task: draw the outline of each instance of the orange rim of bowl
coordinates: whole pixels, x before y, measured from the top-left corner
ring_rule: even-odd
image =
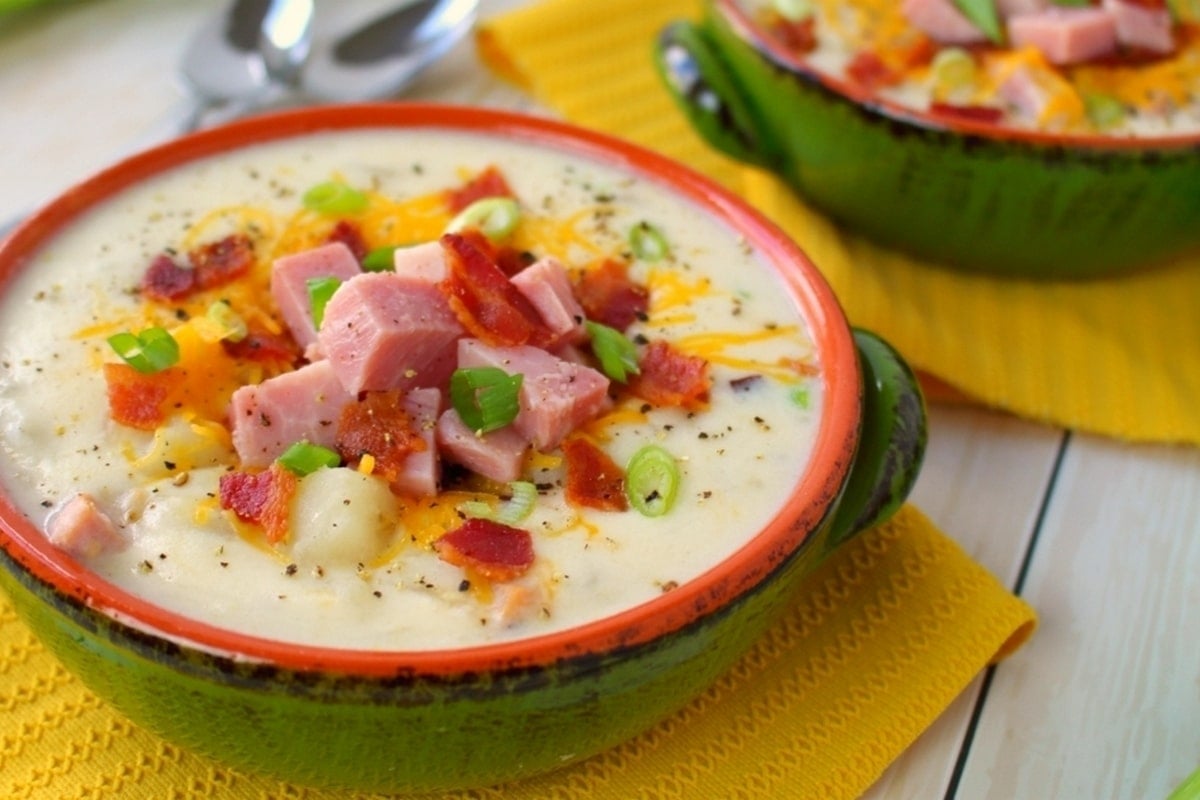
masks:
[[[724,561],[668,593],[617,614],[570,629],[519,640],[454,649],[374,651],[299,644],[239,633],[189,618],[146,601],[106,581],[54,546],[15,506],[7,493],[0,493],[0,544],[17,562],[56,591],[130,627],[203,652],[266,663],[299,671],[323,670],[355,676],[450,675],[542,665],[641,644],[681,628],[750,591],[799,548],[827,514],[838,495],[857,445],[861,399],[857,352],[836,296],[811,262],[783,232],[740,199],[685,166],[628,143],[556,121],[493,110],[417,103],[409,104],[369,104],[305,109],[257,117],[184,137],[118,163],[61,195],[0,243],[0,290],[7,286],[46,241],[85,211],[144,179],[184,164],[247,146],[325,132],[373,129],[439,129],[496,136],[549,146],[653,180],[718,217],[746,238],[776,270],[810,328],[823,367],[825,404],[810,462],[784,505],[764,529]]]
[[[780,65],[807,78],[868,111],[872,111],[893,121],[935,131],[974,135],[1000,142],[1011,142],[1045,146],[1079,147],[1090,151],[1179,150],[1186,151],[1200,148],[1200,131],[1151,137],[1107,136],[1101,134],[1059,133],[1023,128],[996,123],[936,115],[880,96],[871,89],[860,84],[815,68],[789,50],[752,20],[743,7],[741,0],[714,0],[738,36]]]

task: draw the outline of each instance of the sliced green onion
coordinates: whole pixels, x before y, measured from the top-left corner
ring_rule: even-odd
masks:
[[[207,310],[206,316],[220,326],[223,331],[222,339],[233,342],[241,342],[248,334],[248,328],[243,318],[234,311],[227,301],[219,300],[213,302]]]
[[[362,267],[365,271],[374,272],[385,272],[394,271],[394,253],[401,245],[394,245],[377,248],[367,253],[362,262]]]
[[[793,405],[803,410],[808,410],[811,403],[811,397],[808,388],[804,387],[799,387],[794,389],[790,392],[789,397]]]
[[[157,373],[172,366],[178,362],[180,353],[178,344],[171,334],[163,328],[155,326],[144,330],[138,334],[123,332],[112,335],[106,339],[117,355],[137,371],[148,374]]]
[[[520,374],[511,375],[496,367],[458,368],[450,378],[450,400],[463,423],[478,434],[500,429],[512,423],[520,411],[519,393],[524,377]]]
[[[284,467],[295,474],[302,477],[323,468],[341,466],[341,457],[337,452],[325,447],[302,441],[293,444],[276,460]]]
[[[792,22],[797,22],[807,18],[813,14],[813,8],[811,0],[772,0],[771,4],[775,11],[783,18]]]
[[[340,182],[332,181],[316,185],[305,192],[302,198],[302,203],[307,209],[323,214],[352,214],[362,211],[367,205],[368,199],[365,194]]]
[[[324,312],[327,304],[341,284],[341,280],[335,277],[319,277],[311,278],[306,281],[314,327],[319,330],[323,321]]]
[[[962,48],[956,47],[949,47],[938,51],[930,63],[936,91],[940,94],[947,94],[970,87],[974,83],[976,76],[976,64],[969,52]]]
[[[590,336],[593,353],[599,361],[602,371],[611,379],[623,383],[627,382],[629,374],[636,374],[640,372],[637,349],[633,343],[618,330],[602,324],[586,320],[585,326]]]
[[[1082,97],[1088,118],[1097,129],[1106,130],[1118,126],[1124,121],[1126,114],[1125,106],[1115,97],[1101,93],[1085,92]]]
[[[484,501],[467,501],[460,504],[457,509],[468,516],[488,519],[508,525],[514,525],[523,520],[531,514],[538,496],[537,488],[533,483],[525,481],[515,481],[509,484],[510,498],[497,506]]]
[[[1004,36],[996,5],[995,0],[953,0],[954,4],[963,15],[977,27],[994,43],[1002,43]]]
[[[645,516],[655,517],[664,515],[673,507],[680,483],[680,471],[673,455],[659,445],[646,445],[637,451],[628,462],[625,478],[625,492],[630,505]]]
[[[629,236],[629,241],[633,254],[639,259],[650,262],[658,261],[667,256],[669,252],[669,247],[664,234],[655,226],[642,220],[631,229]]]
[[[516,200],[508,197],[491,197],[478,200],[469,205],[453,218],[446,228],[447,232],[457,232],[467,229],[479,229],[489,240],[499,241],[510,235],[515,229],[520,220],[520,209]]]

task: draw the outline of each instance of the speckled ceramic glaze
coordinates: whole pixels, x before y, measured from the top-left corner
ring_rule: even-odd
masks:
[[[696,129],[713,145],[734,157],[776,172],[815,206],[847,226],[885,244],[956,269],[1038,278],[1078,278],[1117,274],[1200,249],[1200,135],[1141,140],[1049,135],[973,122],[946,122],[870,97],[857,85],[815,73],[763,36],[731,0],[710,0],[702,23],[680,22],[662,32],[656,58],[668,87]]]
[[[827,376],[826,401],[810,476],[799,484],[778,515],[742,549],[701,577],[629,611],[575,629],[523,641],[450,651],[370,652],[300,646],[231,633],[148,604],[104,581],[56,548],[0,493],[0,581],[21,615],[55,654],[93,690],[137,723],[179,744],[241,769],[307,784],[371,791],[420,791],[470,787],[509,781],[574,762],[629,738],[684,704],[727,669],[780,611],[803,576],[839,541],[893,513],[912,486],[925,446],[924,412],[916,382],[897,354],[872,334],[850,331],[832,293],[796,246],[747,206],[685,168],[629,146],[555,123],[506,114],[444,107],[391,105],[308,110],[248,121],[181,140],[128,160],[63,196],[0,245],[0,286],[61,228],[120,189],[168,168],[232,148],[314,131],[391,127],[444,127],[531,140],[665,178],[677,191],[729,222],[778,265],[780,281],[819,324],[812,332]]]

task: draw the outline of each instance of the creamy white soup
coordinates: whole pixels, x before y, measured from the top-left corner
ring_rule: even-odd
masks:
[[[318,134],[249,148],[190,164],[113,197],[53,239],[11,285],[0,308],[0,444],[5,482],[27,515],[91,569],[137,596],[206,622],[248,634],[320,645],[395,650],[444,648],[529,637],[604,617],[658,596],[710,569],[771,519],[806,466],[822,404],[821,366],[804,321],[759,254],[716,219],[649,180],[545,148],[445,131]],[[454,340],[414,369],[405,350],[376,361],[369,376],[361,362],[380,342],[345,339],[329,327],[408,338],[380,316],[363,323],[391,284],[415,288],[413,319]],[[523,388],[496,413],[478,387],[452,397],[449,370],[474,377],[523,375]],[[369,427],[397,409],[408,449],[390,461],[369,442],[396,440],[391,429],[361,444],[346,413]],[[282,258],[301,254],[306,276],[288,316],[278,300]],[[592,393],[567,403],[570,425],[540,409],[584,385]],[[584,285],[618,287],[586,295],[592,311],[554,316],[585,295]],[[518,346],[507,338],[513,312],[534,338]],[[516,354],[553,372],[543,397],[536,365],[518,373]],[[468,434],[443,447],[450,411]],[[471,371],[499,351],[500,373]],[[343,259],[323,276],[315,252]],[[601,474],[610,482],[573,489],[572,481]],[[226,272],[238,244],[250,264]],[[452,533],[470,527],[478,536],[454,541]],[[607,269],[615,281],[587,283]],[[625,318],[596,323],[607,309]],[[308,376],[294,393],[279,389]]]
[[[1065,133],[1147,137],[1200,133],[1200,5],[1190,0],[886,0],[743,0],[742,4],[768,37],[814,68],[850,82],[898,104],[940,117]]]

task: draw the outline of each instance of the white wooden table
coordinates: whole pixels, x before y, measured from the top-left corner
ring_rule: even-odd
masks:
[[[1130,445],[1076,432],[1061,431],[975,408],[932,406],[928,459],[913,499],[939,526],[1040,611],[1041,628],[1029,644],[997,668],[981,676],[866,794],[870,798],[994,800],[1037,798],[1161,800],[1200,763],[1200,448]],[[221,7],[221,0],[88,0],[0,18],[0,222],[20,214],[121,154],[157,125],[183,95],[173,72],[190,31]],[[530,109],[531,100],[489,78],[466,43],[408,93],[410,97]],[[483,0],[486,15],[520,4],[521,0]]]

